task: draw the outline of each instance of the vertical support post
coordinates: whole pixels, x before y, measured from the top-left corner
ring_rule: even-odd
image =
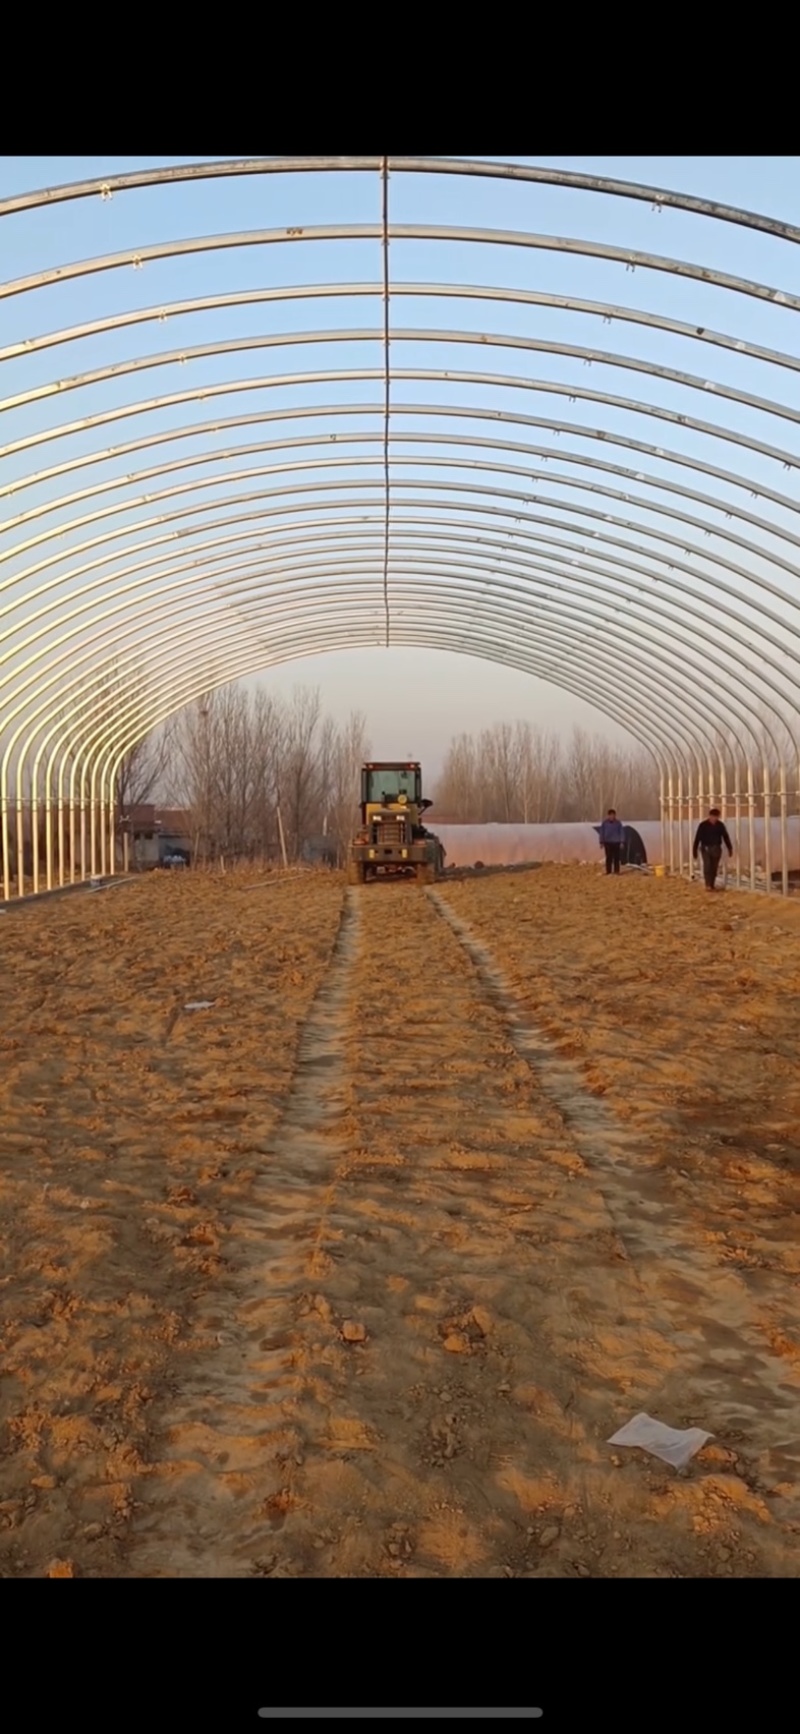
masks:
[[[782,896],[789,897],[789,865],[788,842],[788,798],[786,768],[782,758],[779,768],[780,831],[781,875]]]
[[[10,839],[8,819],[8,789],[6,776],[4,771],[2,785],[0,792],[0,833],[2,837],[3,887],[4,900],[8,901],[10,897]]]
[[[116,874],[117,864],[116,856],[117,814],[117,802],[116,798],[117,782],[117,768],[116,765],[108,774],[108,854],[109,858],[108,871],[112,877]]]
[[[740,776],[740,762],[737,754],[735,762],[734,812],[735,816],[734,823],[734,841],[736,864],[736,886],[741,887],[741,799]]]
[[[32,863],[32,887],[34,895],[39,893],[39,815],[37,778],[35,774],[31,787],[30,812]]]
[[[63,887],[65,880],[65,871],[64,848],[65,839],[64,826],[64,805],[63,782],[59,766],[59,775],[57,793],[57,843],[58,865],[58,878],[59,886]]]
[[[80,806],[80,845],[81,867],[80,877],[82,881],[86,879],[86,852],[87,836],[86,813],[86,784],[84,767],[81,765],[79,802]]]
[[[764,785],[763,790],[764,832],[764,855],[765,893],[770,894],[772,890],[771,875],[772,860],[771,809],[771,780],[768,762],[765,755],[762,765]]]
[[[24,804],[18,787],[16,802],[17,871],[17,895],[22,898],[25,888],[24,839]]]
[[[750,875],[750,887],[752,891],[756,891],[756,860],[755,837],[755,803],[754,780],[752,761],[748,759],[747,768],[747,797],[749,824],[749,853]]]
[[[99,866],[100,874],[105,878],[107,867],[106,853],[107,833],[107,806],[104,779],[101,773],[99,788],[96,793],[96,800],[98,812],[99,852]]]
[[[46,772],[45,795],[45,836],[46,858],[46,884],[48,892],[54,888],[54,850],[52,784],[49,765]]]
[[[683,841],[684,819],[683,772],[683,766],[679,764],[677,797],[678,805],[678,871],[682,876],[684,872],[684,845]]]
[[[672,759],[670,759],[670,768],[668,768],[668,779],[665,786],[669,788],[666,798],[670,804],[670,872],[675,872],[675,787],[673,787],[673,770]]]

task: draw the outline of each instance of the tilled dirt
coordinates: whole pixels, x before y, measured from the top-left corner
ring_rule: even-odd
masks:
[[[625,875],[611,883],[582,868],[544,869],[422,889],[392,884],[347,891],[336,874],[153,880],[7,917],[1,936],[12,1008],[2,1042],[3,1237],[0,1567],[7,1575],[250,1576],[797,1576],[798,1291],[796,1146],[800,910],[778,902]],[[641,1408],[676,1426],[703,1426],[715,1439],[680,1474],[605,1440]]]

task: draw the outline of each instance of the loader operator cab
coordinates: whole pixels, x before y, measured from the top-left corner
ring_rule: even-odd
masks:
[[[372,816],[380,811],[402,813],[403,809],[409,809],[408,816],[411,822],[411,836],[417,840],[429,836],[420,821],[423,813],[432,805],[431,801],[422,797],[422,780],[420,764],[410,762],[405,764],[368,764],[363,766],[361,776],[362,821],[368,824]]]
[[[422,811],[433,803],[422,799],[421,767],[417,764],[386,766],[365,766],[362,770],[362,783],[361,800],[363,806],[378,806],[399,804],[417,805]]]

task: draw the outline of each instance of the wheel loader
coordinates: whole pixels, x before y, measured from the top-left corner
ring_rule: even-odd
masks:
[[[362,884],[373,878],[413,877],[420,883],[430,883],[439,878],[444,869],[445,852],[439,839],[425,828],[421,817],[434,803],[422,797],[421,766],[416,762],[373,762],[361,766],[361,826],[349,849],[348,880],[350,884]]]

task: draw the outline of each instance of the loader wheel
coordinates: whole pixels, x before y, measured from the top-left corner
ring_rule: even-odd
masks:
[[[366,876],[366,869],[364,863],[356,861],[348,863],[347,880],[348,885],[364,885]]]

